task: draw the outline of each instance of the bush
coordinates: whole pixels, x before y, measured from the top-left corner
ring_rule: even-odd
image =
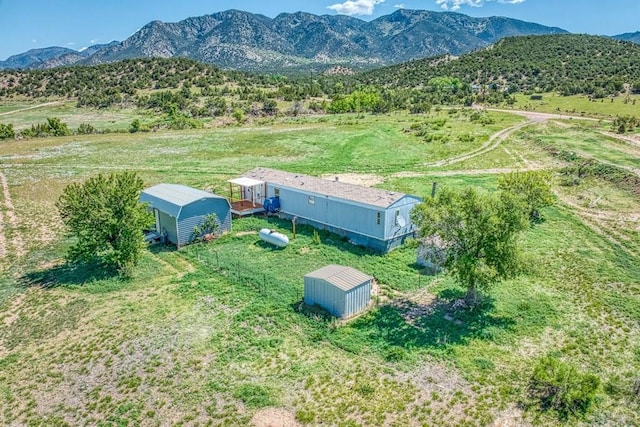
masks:
[[[396,362],[404,360],[407,358],[407,353],[405,349],[400,347],[394,346],[395,347],[391,347],[386,353],[385,356],[385,360],[386,360],[390,362]]]
[[[22,136],[27,138],[34,137],[63,136],[71,135],[71,132],[68,128],[67,124],[63,122],[58,118],[52,117],[54,118],[47,118],[47,122],[39,124],[33,125],[29,129],[25,129],[21,132]]]
[[[599,378],[591,374],[578,372],[576,368],[553,357],[547,356],[542,358],[536,366],[530,382],[530,393],[540,404],[543,410],[555,410],[563,420],[573,415],[579,417],[585,414],[592,404],[600,384]]]
[[[246,405],[251,408],[261,408],[275,405],[275,401],[271,396],[270,390],[261,385],[247,383],[249,384],[241,384],[235,391],[233,395],[235,398],[240,400]]]
[[[89,124],[81,123],[83,124],[80,124],[77,130],[77,133],[82,135],[83,134],[92,134],[97,133],[97,129],[91,125]]]
[[[0,139],[11,139],[15,138],[15,132],[12,124],[7,124],[7,125],[0,123]]]

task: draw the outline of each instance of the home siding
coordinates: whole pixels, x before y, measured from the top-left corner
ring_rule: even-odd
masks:
[[[281,212],[288,217],[296,216],[300,219],[306,219],[308,224],[337,233],[344,236],[366,236],[370,238],[383,240],[385,232],[384,217],[384,209],[365,205],[360,205],[354,202],[314,193],[307,193],[276,185],[268,184],[267,189],[268,196],[272,198],[275,194],[275,189],[279,188]],[[381,223],[377,224],[377,213],[381,211]],[[313,197],[314,204],[309,202],[309,197]]]
[[[400,238],[404,236],[411,235],[415,232],[415,227],[410,218],[410,213],[416,204],[420,203],[421,199],[411,196],[406,196],[386,209],[385,234],[384,238],[388,240]],[[396,221],[397,213],[398,211],[401,217],[403,217],[405,221],[405,226],[398,225]]]

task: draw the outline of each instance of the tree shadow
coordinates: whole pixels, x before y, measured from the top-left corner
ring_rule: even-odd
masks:
[[[48,289],[63,286],[75,286],[97,281],[119,278],[116,271],[105,267],[96,262],[76,265],[67,263],[58,264],[44,269],[29,271],[20,277],[20,282],[25,288],[30,287],[38,287]]]
[[[327,230],[319,229],[307,224],[296,224],[296,235],[302,236],[306,238],[313,238],[315,232],[317,233],[322,244],[330,245],[342,251],[357,255],[376,255],[383,256],[384,254],[357,244],[349,243],[349,239]],[[290,238],[290,244],[294,242],[291,220],[282,219],[277,217],[268,217],[267,221],[275,226],[274,228],[280,232],[285,231]]]
[[[148,246],[148,251],[153,254],[156,255],[163,253],[170,253],[177,252],[178,250],[177,246],[173,244],[156,244]],[[195,243],[198,244],[200,243]]]
[[[279,251],[283,251],[286,247],[287,246],[281,247],[280,247],[262,240],[259,240],[254,243],[254,246],[256,246],[266,250]]]
[[[535,228],[535,226],[541,225],[545,223],[546,222],[546,218],[540,215],[541,216],[530,217],[530,228]]]
[[[464,301],[464,291],[446,290],[431,301],[422,303],[406,299],[398,300],[383,306],[370,315],[356,321],[350,326],[364,333],[373,341],[384,346],[394,346],[406,348],[446,348],[452,345],[463,344],[471,339],[493,339],[499,331],[511,329],[515,324],[515,320],[494,315],[494,300],[486,297],[475,306],[468,306]]]

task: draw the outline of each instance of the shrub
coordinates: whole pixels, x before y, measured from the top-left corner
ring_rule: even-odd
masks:
[[[475,138],[475,136],[471,134],[462,134],[458,136],[458,140],[463,143],[470,143],[474,142]]]
[[[97,133],[97,129],[90,124],[87,124],[83,123],[81,124],[80,124],[77,130],[78,135],[79,134],[92,134]]]
[[[274,405],[275,403],[269,390],[265,387],[261,385],[247,383],[249,384],[241,384],[234,392],[233,396],[243,402],[250,408],[261,408]]]
[[[536,366],[530,382],[530,393],[540,404],[543,410],[555,410],[561,418],[565,419],[572,415],[579,417],[585,414],[592,404],[600,384],[599,378],[591,374],[578,372],[575,367],[550,356],[542,358]]]
[[[0,123],[0,139],[11,139],[15,138],[15,132],[12,124],[7,124],[7,125]]]
[[[394,346],[387,351],[385,355],[385,360],[386,360],[390,362],[396,362],[401,361],[407,358],[407,354],[406,350],[400,347]]]

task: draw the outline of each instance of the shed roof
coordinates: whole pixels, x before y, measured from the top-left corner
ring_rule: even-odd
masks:
[[[304,277],[322,279],[346,292],[372,279],[372,277],[352,267],[337,265],[329,265],[309,273]]]
[[[323,195],[331,196],[373,206],[386,208],[392,205],[407,195],[403,193],[389,191],[387,190],[357,185],[300,174],[292,173],[273,169],[258,167],[244,174],[244,177],[261,180],[284,187],[298,189]]]
[[[161,183],[144,190],[140,197],[140,202],[149,202],[153,207],[174,217],[179,215],[181,208],[194,202],[206,199],[221,199],[228,203],[227,199],[223,197],[201,190],[178,184],[169,184]]]

